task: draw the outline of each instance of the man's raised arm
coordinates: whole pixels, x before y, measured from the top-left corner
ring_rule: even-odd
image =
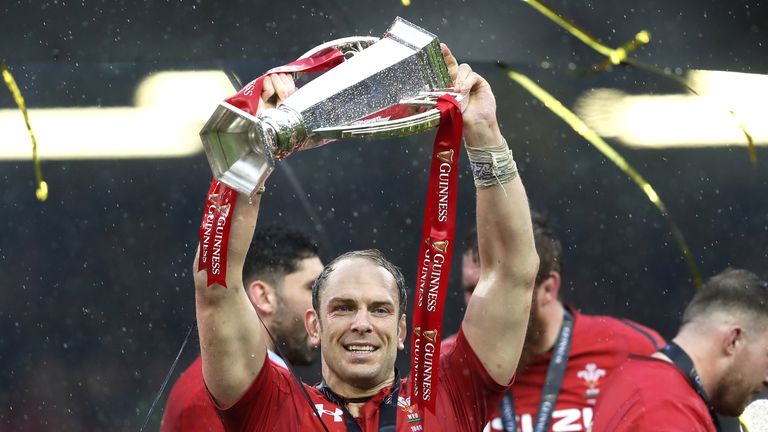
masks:
[[[249,203],[249,197],[239,194],[235,203],[227,247],[226,278],[226,288],[218,284],[208,286],[206,271],[198,271],[198,257],[196,256],[193,270],[196,292],[196,315],[200,340],[204,379],[207,387],[218,404],[224,407],[232,405],[243,395],[260,371],[266,358],[266,346],[265,331],[244,289],[242,277],[244,263],[255,228],[261,196],[256,194]],[[280,101],[286,98],[296,89],[289,74],[279,74],[266,77],[261,97],[265,107],[270,107],[269,101],[275,94]]]
[[[462,326],[465,336],[476,354],[495,381],[502,384],[509,383],[517,367],[527,327],[532,297],[532,292],[539,261],[535,248],[530,212],[525,191],[498,126],[495,100],[489,84],[466,64],[458,66],[454,57],[444,47],[444,53],[456,87],[465,97],[463,102],[464,135],[477,186],[477,228],[481,270],[480,279],[469,302]]]

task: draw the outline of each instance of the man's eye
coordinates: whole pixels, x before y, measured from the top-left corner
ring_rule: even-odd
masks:
[[[347,312],[352,311],[352,308],[350,306],[346,305],[340,305],[335,308],[335,311],[343,312]]]
[[[379,308],[375,308],[373,312],[377,314],[388,314],[389,312],[389,310],[387,308],[383,307],[377,307]]]

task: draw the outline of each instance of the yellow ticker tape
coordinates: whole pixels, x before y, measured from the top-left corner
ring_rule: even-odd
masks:
[[[740,416],[739,419],[739,424],[742,430],[742,432],[750,432],[748,427],[744,419],[743,420],[743,416]]]
[[[581,119],[550,94],[524,75],[512,70],[507,70],[508,76],[527,90],[589,142],[636,183],[665,218],[669,224],[672,233],[684,257],[695,286],[699,288],[703,283],[693,255],[682,233],[672,218],[663,202],[653,187],[617,152],[594,131],[587,126]]]
[[[591,48],[609,58],[612,64],[617,65],[624,61],[629,53],[650,41],[650,33],[644,30],[636,34],[634,39],[621,47],[615,49],[607,46],[581,28],[546,5],[536,0],[523,0],[551,20],[572,34]]]
[[[3,79],[6,85],[13,96],[16,103],[23,116],[28,133],[32,143],[32,155],[37,185],[36,196],[39,201],[44,202],[48,196],[48,184],[43,180],[40,163],[37,152],[37,143],[32,129],[30,123],[24,99],[12,75],[5,64],[0,61],[0,70],[2,70]]]
[[[754,141],[751,135],[746,129],[744,125],[738,118],[737,114],[733,110],[729,110],[729,113],[733,116],[736,121],[738,126],[744,135],[748,143],[748,152],[750,161],[753,165],[757,165],[757,153]]]
[[[623,63],[629,64],[666,78],[673,79],[684,86],[693,93],[699,95],[685,81],[670,73],[649,65],[628,59],[629,54],[650,41],[650,33],[645,30],[638,32],[633,39],[620,47],[615,49],[606,46],[593,36],[548,6],[537,0],[522,0],[599,53],[608,57],[608,61],[595,66],[595,71],[604,71],[609,64],[616,65]],[[746,138],[748,145],[748,152],[750,160],[753,165],[757,165],[757,154],[755,145],[751,135],[740,121],[734,111],[728,110],[731,115],[735,118],[738,126]]]

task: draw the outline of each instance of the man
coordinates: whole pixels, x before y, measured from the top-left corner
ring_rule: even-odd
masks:
[[[683,314],[683,323],[676,337],[665,347],[650,357],[632,357],[620,367],[604,387],[604,393],[597,404],[593,432],[656,431],[714,432],[720,429],[715,413],[737,417],[757,394],[768,387],[768,284],[747,270],[727,269],[707,281],[695,295]]]
[[[403,349],[406,337],[405,288],[400,272],[375,251],[354,252],[341,256],[326,267],[313,288],[314,308],[305,315],[305,323],[312,342],[320,345],[324,384],[317,388],[295,383],[285,372],[266,361],[265,336],[239,287],[244,247],[254,228],[260,200],[258,194],[249,206],[248,197],[240,195],[235,206],[227,253],[227,289],[217,284],[207,286],[206,273],[195,271],[197,309],[205,381],[227,430],[250,431],[408,431],[421,430],[420,412],[415,412],[410,403],[411,390],[407,380],[398,380],[394,367],[397,351]],[[494,405],[512,379],[527,325],[533,284],[538,264],[524,189],[496,120],[495,101],[489,85],[466,64],[459,65],[444,45],[443,51],[456,91],[462,93],[464,132],[477,189],[477,219],[482,265],[480,279],[454,348],[441,354],[436,413],[443,431],[479,431],[490,406]],[[277,91],[281,100],[293,89],[290,85]],[[510,253],[518,258],[513,264],[500,258]],[[478,162],[478,154],[484,154],[489,158]],[[494,160],[493,170],[485,160]]]
[[[309,342],[304,326],[304,313],[312,307],[311,287],[323,267],[318,255],[318,248],[313,239],[296,229],[275,225],[257,230],[248,250],[243,274],[247,295],[271,335],[266,340],[269,359],[282,367],[286,367],[284,360],[275,352],[276,348],[291,365],[309,365],[314,359],[316,352]],[[181,376],[170,393],[161,426],[161,432],[218,432],[224,430],[203,383],[201,358],[199,356]]]
[[[631,321],[604,316],[584,315],[561,301],[562,246],[547,220],[538,214],[533,214],[533,226],[536,248],[541,262],[535,284],[530,320],[514,384],[495,412],[485,431],[555,431],[586,431],[592,419],[593,410],[605,378],[631,353],[650,355],[665,343],[656,332]],[[462,262],[462,283],[465,295],[465,301],[469,301],[478,281],[478,272],[481,267],[478,252],[477,235],[473,229],[464,240]],[[443,347],[450,347],[454,339],[445,339]],[[547,398],[554,400],[554,404],[541,404]],[[510,261],[515,259],[514,255],[509,255]]]

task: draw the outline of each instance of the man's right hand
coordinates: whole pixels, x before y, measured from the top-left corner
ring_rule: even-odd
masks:
[[[259,102],[258,113],[266,109],[275,108],[282,104],[285,99],[286,99],[297,90],[291,73],[277,73],[264,77],[261,97]]]
[[[466,63],[460,64],[445,44],[441,44],[441,50],[444,57],[456,92],[460,93],[464,98],[460,103],[462,111],[464,126],[464,135],[468,145],[473,147],[496,146],[502,142],[502,136],[500,132],[496,116],[496,104],[494,95],[488,82],[478,74]]]

